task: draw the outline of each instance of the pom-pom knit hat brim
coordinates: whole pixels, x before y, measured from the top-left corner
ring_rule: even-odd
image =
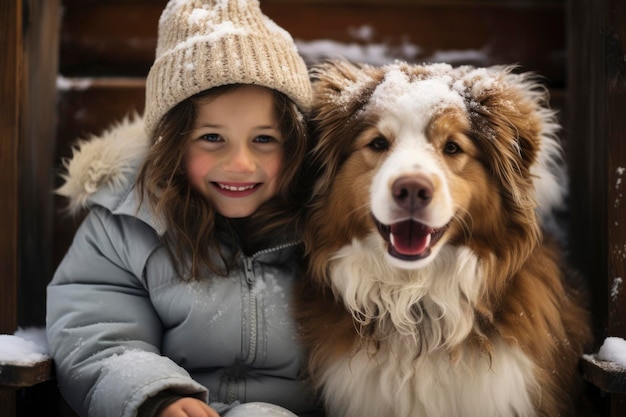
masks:
[[[309,110],[312,98],[311,83],[306,65],[299,54],[291,35],[262,13],[258,0],[170,0],[160,17],[156,59],[147,77],[145,110],[144,119],[146,132],[151,136],[164,115],[180,102],[196,94],[214,87],[230,84],[252,84],[266,87],[284,93],[305,113]]]

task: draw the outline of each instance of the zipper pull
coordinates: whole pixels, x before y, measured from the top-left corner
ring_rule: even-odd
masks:
[[[244,270],[246,278],[247,281],[249,285],[253,285],[255,280],[253,264],[252,258],[244,257],[243,262],[244,260]]]

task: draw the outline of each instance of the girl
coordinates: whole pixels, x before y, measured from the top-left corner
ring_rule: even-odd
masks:
[[[210,417],[315,415],[316,403],[306,380],[301,377],[302,360],[289,310],[290,290],[299,277],[300,244],[297,230],[305,185],[300,171],[308,145],[303,115],[311,103],[311,89],[307,70],[289,35],[261,13],[257,0],[171,0],[161,15],[156,59],[147,78],[145,117],[119,124],[101,136],[79,144],[66,168],[65,183],[58,192],[70,198],[70,208],[76,211],[86,205],[90,210],[48,288],[48,335],[59,384],[66,399],[80,416],[173,416]]]

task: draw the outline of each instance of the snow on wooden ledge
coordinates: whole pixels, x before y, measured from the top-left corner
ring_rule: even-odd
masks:
[[[14,389],[28,387],[49,380],[53,378],[53,362],[50,356],[44,329],[33,329],[19,330],[13,335],[0,335],[0,389]]]
[[[13,336],[4,334],[0,335],[0,364],[25,365],[33,364],[49,358],[50,357],[49,350],[45,333],[45,329],[39,328],[31,328],[27,329],[18,329]]]
[[[626,340],[615,337],[607,337],[598,352],[592,355],[583,355],[581,363],[582,371],[585,378],[590,382],[605,392],[614,393],[626,393]]]

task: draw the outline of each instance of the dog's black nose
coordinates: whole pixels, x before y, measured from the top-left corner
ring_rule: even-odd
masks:
[[[401,207],[409,212],[413,212],[421,209],[428,205],[432,199],[433,195],[433,184],[429,179],[423,176],[418,176],[403,176],[398,178],[393,182],[391,191],[394,201]]]

